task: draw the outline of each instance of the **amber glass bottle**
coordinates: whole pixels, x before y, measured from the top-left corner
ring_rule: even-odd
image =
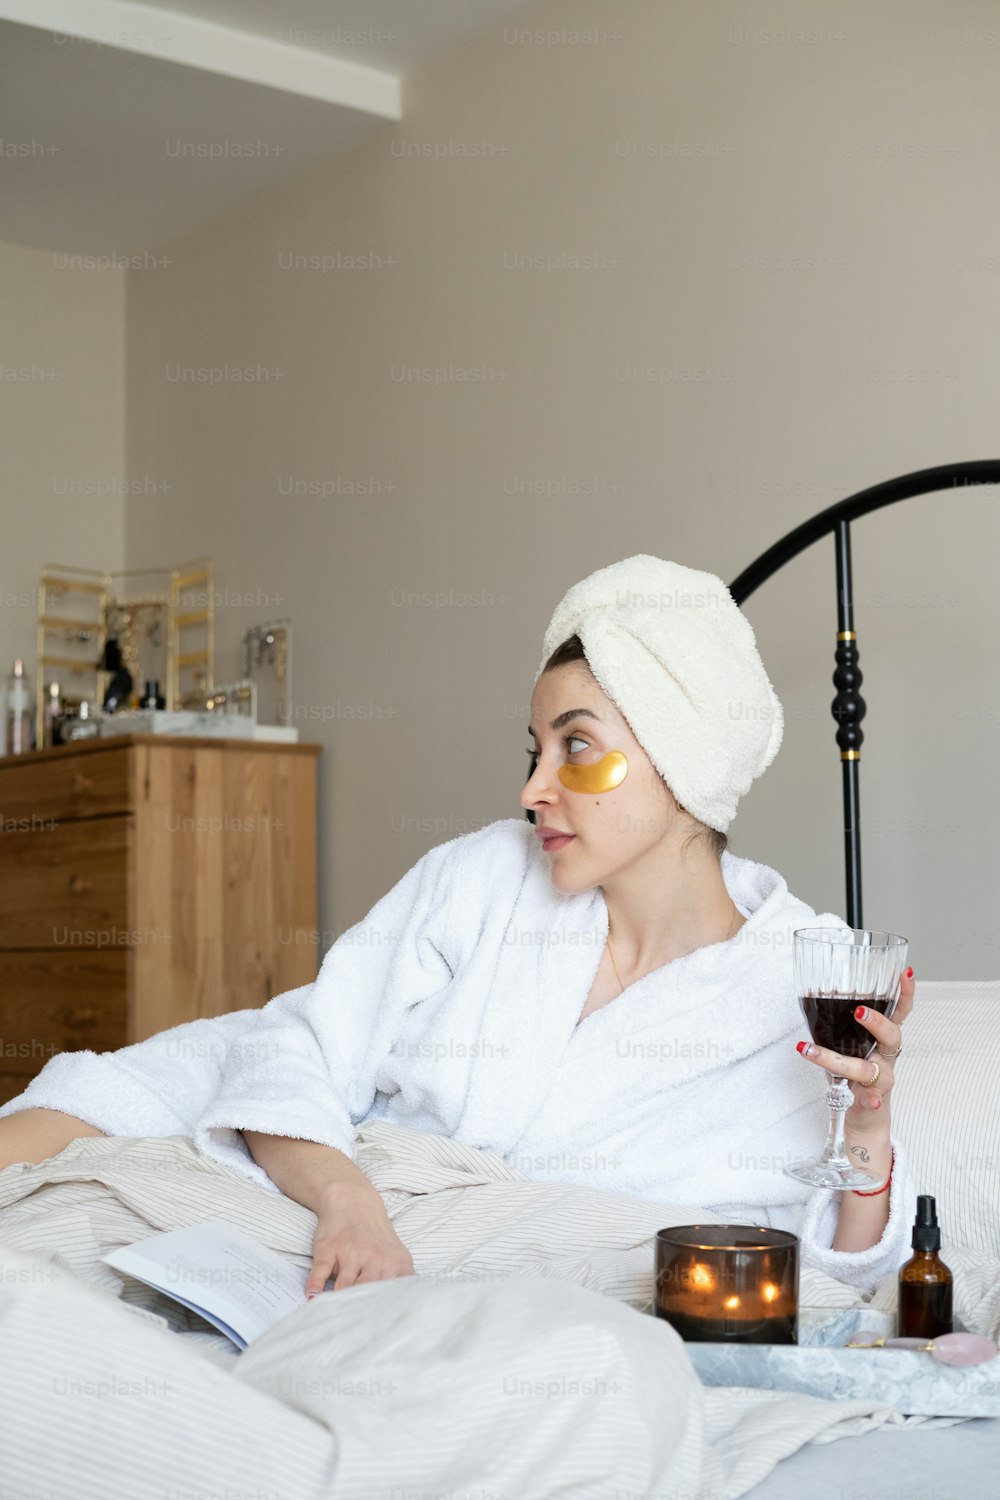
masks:
[[[912,1233],[912,1244],[915,1254],[900,1268],[898,1288],[898,1336],[903,1337],[918,1337],[930,1339],[952,1332],[952,1273],[938,1256],[941,1240],[934,1196],[920,1195],[917,1201],[917,1214]]]

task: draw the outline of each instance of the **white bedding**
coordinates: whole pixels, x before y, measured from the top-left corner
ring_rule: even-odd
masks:
[[[88,1138],[40,1166],[14,1165],[0,1175],[0,1409],[5,1413],[4,1482],[9,1492],[113,1500],[219,1493],[285,1500],[407,1500],[415,1494],[485,1500],[628,1495],[724,1500],[743,1494],[804,1443],[903,1422],[899,1414],[867,1401],[830,1403],[803,1396],[702,1388],[678,1336],[663,1321],[644,1315],[652,1289],[652,1233],[667,1222],[690,1222],[699,1210],[524,1179],[494,1154],[375,1120],[358,1131],[354,1157],[378,1188],[415,1265],[415,1277],[329,1292],[282,1322],[241,1355],[193,1315],[99,1263],[106,1250],[154,1232],[214,1217],[231,1222],[305,1267],[315,1219],[306,1209],[199,1155],[187,1138]],[[962,1320],[996,1336],[1000,1299],[995,1266],[959,1278]],[[806,1269],[803,1304],[853,1306],[861,1294]]]

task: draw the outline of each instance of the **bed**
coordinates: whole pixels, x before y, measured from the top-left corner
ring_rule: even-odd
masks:
[[[730,591],[740,607],[766,581],[815,542],[834,537],[837,626],[833,682],[837,692],[831,704],[842,768],[846,919],[852,926],[863,927],[860,790],[860,764],[866,706],[860,689],[863,680],[854,608],[851,523],[878,509],[929,493],[1000,482],[1000,460],[980,460],[938,466],[902,475],[856,493],[817,513],[771,545],[731,582]],[[994,1495],[1000,1450],[1000,1420],[978,1420],[944,1432],[873,1432],[864,1442],[838,1445],[836,1482],[839,1494],[966,1496]],[[807,1444],[750,1493],[757,1500],[780,1500],[831,1488],[833,1472],[823,1451]],[[978,1086],[995,1097],[1000,1077],[976,1043],[995,1024],[993,1006],[1000,997],[985,989],[980,996],[982,1006],[963,1044],[963,1064],[978,1061],[986,1068]],[[902,1073],[896,1092],[902,1138],[910,1140],[914,1122],[906,1120],[908,1097],[932,1097],[941,1080],[914,1079],[912,1066]],[[946,1161],[938,1161],[922,1177],[922,1188],[948,1200],[954,1186]],[[926,1020],[928,1001],[948,1004],[943,986],[919,985],[919,1007],[907,1029],[911,1032]],[[1000,1210],[985,1181],[971,1190],[971,1198],[990,1216],[1000,1242]],[[978,1152],[983,1170],[998,1175],[1000,1156],[995,1150]],[[940,1140],[960,1140],[958,1121],[942,1120]],[[953,992],[963,1002],[975,994],[977,987],[956,985]],[[958,1147],[962,1159],[975,1160],[976,1151]],[[883,1483],[873,1480],[875,1473],[892,1476]],[[908,1063],[914,1061],[908,1038]]]
[[[150,1500],[195,1493],[247,1500],[400,1500],[420,1494],[466,1500],[607,1500],[616,1495],[662,1500],[780,1500],[793,1494],[983,1500],[995,1494],[1000,1420],[906,1421],[884,1400],[847,1401],[701,1385],[674,1330],[651,1315],[652,1236],[661,1224],[688,1221],[697,1210],[528,1180],[491,1153],[375,1121],[359,1130],[358,1163],[378,1188],[416,1266],[415,1277],[328,1294],[286,1319],[241,1354],[193,1315],[104,1266],[104,1251],[158,1230],[214,1217],[239,1225],[299,1265],[308,1265],[312,1214],[197,1155],[184,1137],[79,1140],[49,1162],[0,1172],[0,1408],[5,1413],[3,1493],[100,1500]],[[946,1258],[956,1271],[956,1310],[967,1325],[1000,1337],[1000,1121],[994,1109],[998,1067],[980,1041],[1000,1004],[1000,982],[920,983],[893,1110],[918,1186],[948,1202]],[[839,606],[837,739],[843,762],[849,921],[861,925],[859,766],[863,707],[850,590],[850,520],[875,506],[956,483],[1000,481],[1000,462],[941,467],[898,479],[824,511],[763,554],[731,587],[738,603],[812,540],[835,532]],[[808,1271],[801,1301],[831,1308],[855,1305],[861,1295]],[[212,1018],[221,1054],[246,1013]]]

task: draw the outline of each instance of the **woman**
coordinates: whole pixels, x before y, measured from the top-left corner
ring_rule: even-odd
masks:
[[[61,1054],[0,1115],[0,1164],[52,1155],[79,1134],[191,1134],[202,1152],[311,1208],[318,1218],[308,1293],[413,1272],[378,1194],[351,1159],[354,1126],[376,1116],[497,1151],[525,1175],[683,1203],[799,1233],[806,1259],[845,1281],[870,1285],[904,1260],[915,1195],[889,1121],[894,1059],[914,993],[909,970],[893,1020],[872,1013],[861,1021],[878,1041],[878,1066],[805,1045],[791,966],[791,933],[800,926],[846,926],[791,896],[778,872],[727,852],[725,834],[738,800],[778,753],[784,720],[748,622],[716,576],[643,554],[601,569],[568,591],[549,623],[531,703],[531,773],[520,798],[536,825],[508,818],[432,849],[327,953],[316,982],[277,997],[261,1010],[193,1022],[112,1054]],[[822,1142],[824,1068],[835,1065],[855,1089],[846,1124],[848,1150],[889,1188],[867,1194],[813,1190],[782,1175],[782,1166]]]

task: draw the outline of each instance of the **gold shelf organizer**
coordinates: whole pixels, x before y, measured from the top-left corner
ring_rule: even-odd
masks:
[[[214,567],[211,559],[203,558],[173,570],[170,575],[167,627],[168,631],[166,700],[168,708],[204,708],[204,700],[214,680]]]
[[[103,700],[106,673],[97,665],[103,658],[106,637],[106,620],[110,576],[93,570],[47,563],[40,573],[36,635],[36,744],[42,746],[44,705],[51,681],[66,682],[67,673],[71,679],[84,679],[82,683],[73,682],[63,695],[72,703],[87,698]]]
[[[109,635],[119,639],[124,664],[133,675],[133,693],[142,693],[144,667],[141,622],[165,625],[165,667],[162,680],[167,709],[201,707],[214,675],[214,564],[206,557],[169,570],[153,568],[106,572],[48,563],[40,573],[36,646],[36,743],[42,745],[44,707],[51,682],[59,681],[64,699],[75,705],[85,698],[102,704],[110,674],[101,664]]]

